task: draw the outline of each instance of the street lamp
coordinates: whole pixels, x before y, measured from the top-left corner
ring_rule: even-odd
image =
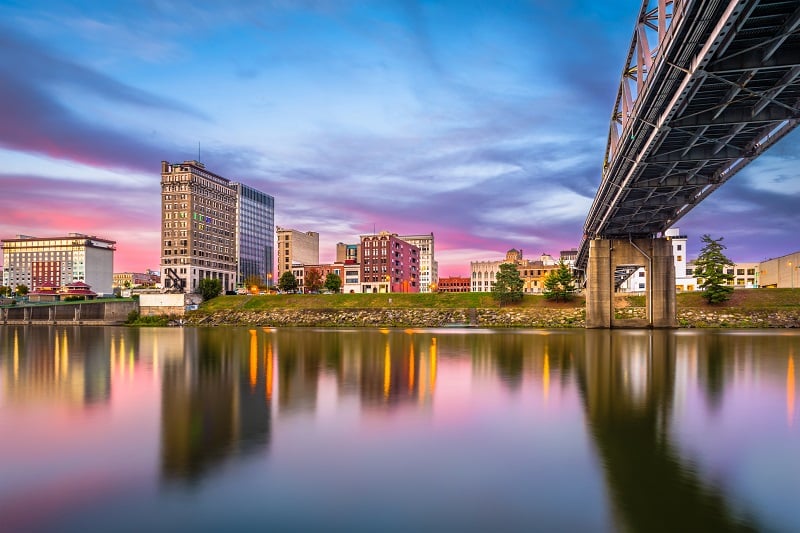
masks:
[[[790,283],[792,290],[794,287],[794,278],[792,266],[792,262],[790,261],[788,262],[790,277]]]

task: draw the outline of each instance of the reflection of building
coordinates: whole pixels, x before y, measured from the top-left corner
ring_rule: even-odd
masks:
[[[39,238],[21,235],[14,239],[2,240],[4,269],[3,274],[3,285],[14,288],[19,285],[24,285],[31,289],[42,287],[62,287],[74,281],[82,281],[92,286],[97,293],[108,294],[112,292],[113,259],[115,241],[85,235],[78,233],[71,233],[65,237]]]
[[[111,362],[108,351],[108,330],[88,335],[79,327],[53,328],[39,328],[7,326],[0,345],[0,353],[5,359],[0,367],[2,383],[0,391],[4,391],[5,402],[24,404],[53,403],[77,406],[86,406],[109,401],[111,389]]]
[[[238,274],[237,285],[242,285],[247,278],[253,276],[257,277],[264,283],[272,284],[274,272],[274,197],[240,183],[236,183],[237,198],[236,221],[236,255],[238,267]]]
[[[436,388],[438,361],[437,338],[426,335],[410,335],[399,332],[395,334],[388,333],[379,338],[379,342],[362,347],[361,355],[359,392],[363,406],[395,406],[412,403],[423,404],[430,401]]]
[[[270,431],[272,349],[264,334],[252,330],[249,343],[238,342],[239,332],[222,334],[217,330],[185,332],[183,359],[165,361],[162,377],[162,470],[164,478],[197,480],[210,468],[232,456],[260,448],[268,443]]]
[[[294,265],[315,264],[319,264],[319,233],[309,231],[304,233],[297,230],[277,227],[277,267],[278,280],[284,272],[291,271]]]

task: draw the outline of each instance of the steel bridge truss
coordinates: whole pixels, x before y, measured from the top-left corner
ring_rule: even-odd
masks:
[[[800,2],[793,0],[643,0],[616,99],[604,159],[602,181],[584,226],[584,237],[579,250],[577,266],[584,269],[588,259],[588,239],[653,237],[663,233],[696,205],[800,123]]]

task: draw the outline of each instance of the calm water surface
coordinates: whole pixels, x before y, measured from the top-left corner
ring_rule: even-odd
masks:
[[[227,329],[147,329],[44,327],[0,327],[0,528],[4,531],[62,531],[229,530],[233,529],[415,531],[800,531],[800,426],[795,385],[800,357],[800,334],[777,331],[567,331]]]

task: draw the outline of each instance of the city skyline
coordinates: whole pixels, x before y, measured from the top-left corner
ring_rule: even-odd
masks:
[[[160,162],[200,159],[210,171],[258,189],[275,197],[275,225],[320,233],[320,261],[333,261],[336,242],[354,242],[358,235],[384,230],[403,235],[434,232],[440,277],[467,275],[470,261],[500,259],[509,248],[523,249],[529,258],[579,246],[585,216],[598,188],[609,117],[640,2],[504,3],[300,2],[245,3],[120,3],[115,4],[32,2],[0,5],[0,156],[3,160],[0,238],[12,238],[21,233],[43,237],[79,232],[117,241],[114,271],[139,271],[159,265]],[[698,255],[702,233],[723,237],[734,262],[757,261],[795,251],[796,207],[800,198],[798,132],[793,132],[676,224],[689,238],[689,258]]]

